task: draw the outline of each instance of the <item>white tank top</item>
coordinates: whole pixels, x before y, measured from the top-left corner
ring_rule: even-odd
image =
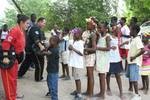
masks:
[[[110,39],[111,37],[110,45],[111,47],[114,46],[117,48],[114,50],[111,49],[110,52],[110,62],[113,63],[120,62],[121,60],[121,59],[118,46],[119,41],[118,43],[118,38],[116,36],[115,38],[111,36]]]

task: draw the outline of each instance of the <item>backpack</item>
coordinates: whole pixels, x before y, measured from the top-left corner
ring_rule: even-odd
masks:
[[[15,62],[16,58],[15,48],[12,46],[10,48],[8,52],[8,59],[11,61],[7,64],[5,64],[4,65],[3,60],[5,56],[3,54],[3,50],[1,44],[0,47],[0,68],[4,69],[8,69],[12,68]]]

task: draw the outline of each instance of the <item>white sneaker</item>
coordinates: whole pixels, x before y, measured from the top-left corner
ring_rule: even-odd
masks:
[[[139,94],[135,94],[133,98],[130,100],[142,100],[141,96]]]

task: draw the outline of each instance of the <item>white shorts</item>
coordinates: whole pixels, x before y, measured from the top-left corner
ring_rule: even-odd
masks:
[[[61,53],[60,56],[60,60],[59,58],[60,62],[60,63],[67,64],[68,64],[69,60],[69,52],[67,51],[65,51]]]
[[[88,67],[94,67],[95,65],[96,58],[95,54],[91,54],[89,55],[85,55],[84,59],[85,57],[85,66]]]
[[[84,70],[83,72],[84,69],[82,68],[78,68],[72,67],[72,75],[74,79],[74,80],[78,80],[83,78],[84,76],[84,72],[83,74]]]

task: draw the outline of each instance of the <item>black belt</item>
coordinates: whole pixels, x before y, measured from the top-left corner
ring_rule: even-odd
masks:
[[[130,38],[132,37],[129,35],[121,35],[121,37]]]

